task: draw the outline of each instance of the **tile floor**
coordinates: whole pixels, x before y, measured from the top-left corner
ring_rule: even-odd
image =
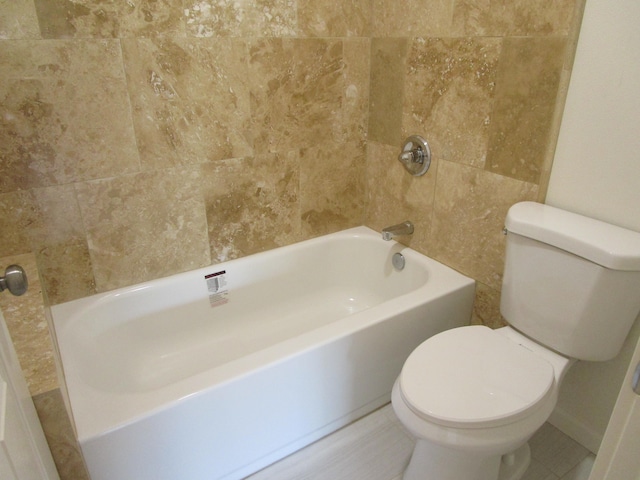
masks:
[[[249,477],[245,480],[401,480],[401,474],[410,457],[414,442],[396,418],[390,405],[387,405],[352,424]],[[530,441],[532,456],[531,464],[522,480],[587,480],[595,458],[593,454],[549,424],[545,424]]]

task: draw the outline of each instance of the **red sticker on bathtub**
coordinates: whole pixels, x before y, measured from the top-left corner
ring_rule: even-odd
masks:
[[[209,274],[204,277],[206,282],[209,295],[209,302],[212,307],[219,306],[228,303],[228,290],[226,276],[226,272],[225,270]]]

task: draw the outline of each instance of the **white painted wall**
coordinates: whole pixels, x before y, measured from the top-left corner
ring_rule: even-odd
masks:
[[[550,181],[547,203],[640,231],[640,5],[637,0],[587,0],[564,114]]]
[[[640,4],[637,0],[586,0],[586,6],[549,186],[546,203],[634,230],[640,231]],[[621,355],[613,361],[599,364],[584,362],[576,364],[567,376],[556,410],[550,421],[594,451],[598,448],[640,332],[640,321],[637,321]]]

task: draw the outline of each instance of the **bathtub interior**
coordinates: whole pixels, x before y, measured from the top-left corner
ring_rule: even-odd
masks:
[[[121,290],[90,301],[74,315],[72,339],[79,372],[84,382],[98,389],[126,392],[151,391],[219,366],[404,295],[426,284],[429,273],[417,259],[409,258],[402,272],[392,267],[391,254],[405,250],[403,254],[412,257],[413,252],[397,244],[384,243],[367,235],[333,236],[327,240],[300,244],[229,262],[174,278]],[[225,300],[212,306],[205,276],[224,271]]]

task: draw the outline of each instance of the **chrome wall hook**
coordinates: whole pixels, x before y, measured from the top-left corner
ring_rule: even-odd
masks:
[[[414,176],[420,176],[425,174],[429,169],[431,162],[431,152],[428,143],[423,137],[416,135],[412,135],[405,140],[400,154],[397,159],[403,164],[406,170]]]
[[[26,274],[23,268],[18,265],[11,265],[5,269],[5,277],[0,277],[0,292],[6,289],[14,295],[19,296],[24,294],[27,290],[28,286],[28,282]]]

